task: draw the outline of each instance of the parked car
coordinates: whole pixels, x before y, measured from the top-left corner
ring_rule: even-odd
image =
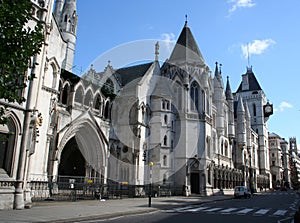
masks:
[[[248,187],[242,186],[236,186],[234,189],[234,197],[237,198],[242,197],[249,198],[251,197],[251,193],[250,192],[247,188]]]

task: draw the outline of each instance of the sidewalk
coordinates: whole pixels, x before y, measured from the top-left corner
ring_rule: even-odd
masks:
[[[166,209],[170,209],[175,207],[188,205],[204,203],[234,198],[230,195],[219,195],[221,196],[197,197],[176,197],[152,198],[151,207],[148,207],[148,198],[141,198],[110,200],[102,201],[96,200],[69,202],[42,202],[34,203],[31,209],[17,210],[6,210],[0,211],[0,222],[73,222],[82,220],[105,219],[120,216],[143,213],[152,212]]]

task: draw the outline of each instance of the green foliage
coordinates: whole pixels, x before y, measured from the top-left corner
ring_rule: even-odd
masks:
[[[25,99],[20,92],[26,87],[26,80],[34,78],[34,75],[27,76],[27,72],[28,68],[33,68],[35,64],[32,64],[32,57],[39,53],[44,40],[44,35],[42,23],[36,20],[36,24],[32,30],[27,26],[29,22],[35,20],[32,15],[33,6],[31,0],[0,0],[0,99],[4,99],[8,102],[12,103],[13,102],[21,103],[25,101]],[[0,107],[0,124],[3,124],[7,122],[6,118],[3,116],[7,107]]]

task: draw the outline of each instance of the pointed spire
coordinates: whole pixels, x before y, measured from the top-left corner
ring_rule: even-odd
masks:
[[[197,44],[194,38],[190,29],[187,24],[187,16],[186,19],[185,24],[179,36],[175,46],[171,54],[169,61],[171,63],[182,62],[184,61],[195,62],[199,65],[205,65],[205,62]]]
[[[245,103],[242,105],[244,105],[245,113],[245,117],[247,121],[248,122],[249,122],[251,117],[250,114],[247,102],[243,102]]]
[[[185,18],[185,27],[189,26],[187,25],[188,21],[187,17],[188,19],[188,17],[186,13]]]
[[[241,96],[239,96],[238,99],[237,109],[237,113],[245,113],[244,105],[243,104],[243,100]]]
[[[56,0],[55,4],[54,15],[56,19],[57,22],[59,23],[61,19],[61,15],[64,3],[64,0]]]
[[[159,42],[157,41],[155,45],[155,61],[158,61],[159,57]]]
[[[61,22],[61,26],[62,30],[73,34],[76,35],[77,25],[78,21],[78,16],[76,10],[76,0],[66,0],[63,7],[61,16],[60,20]]]
[[[227,76],[226,91],[225,92],[226,96],[226,100],[233,100],[233,95],[231,89],[229,80],[229,76]]]
[[[215,62],[216,66],[215,67],[215,77],[217,77],[219,73],[218,68],[218,62]]]

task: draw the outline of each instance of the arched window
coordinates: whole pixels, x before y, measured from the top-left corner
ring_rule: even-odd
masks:
[[[70,86],[67,84],[66,84],[63,89],[62,92],[61,98],[61,102],[62,104],[67,105],[68,103],[70,90]]]
[[[224,155],[224,144],[222,140],[221,145],[221,155]]]
[[[57,83],[57,79],[58,73],[55,65],[53,64],[51,64],[51,66],[53,70],[53,75],[52,88],[56,89]]]
[[[175,91],[177,99],[177,109],[180,110],[182,109],[182,87],[180,83],[178,82],[176,82],[175,89]]]
[[[167,166],[167,155],[164,155],[163,158],[163,166]]]
[[[81,104],[83,103],[83,87],[81,86],[79,86],[76,91],[75,94],[75,102],[77,102]]]
[[[167,124],[168,124],[168,116],[166,115],[164,115],[164,123]]]
[[[5,125],[0,125],[0,169],[3,169],[10,177],[12,173],[12,165],[14,153],[15,143],[17,135],[17,129],[15,124],[12,119],[13,118],[9,118],[7,124]]]
[[[97,94],[94,105],[96,105],[94,107],[95,109],[100,111],[101,112],[100,110],[102,101],[100,94]]]
[[[206,112],[206,98],[205,91],[203,90],[201,90],[201,96],[202,104],[201,102],[202,106],[202,111],[205,112]]]
[[[225,142],[225,156],[228,156],[228,144],[229,143]]]
[[[165,109],[166,108],[165,101],[163,98],[162,103],[162,109]]]
[[[92,101],[92,99],[93,95],[91,90],[88,90],[88,91],[85,96],[84,103],[85,106],[90,106],[90,104]]]
[[[166,104],[167,110],[170,110],[170,102],[168,101],[166,101]]]
[[[167,136],[166,135],[164,136],[163,145],[166,146],[167,146]]]
[[[109,108],[109,102],[107,101],[105,105],[104,112],[104,117],[105,119],[109,119],[109,111],[110,113]]]
[[[252,105],[253,109],[253,116],[256,116],[256,104],[254,104]]]
[[[207,148],[206,146],[207,150],[207,155],[210,159],[211,154],[211,150],[210,152],[211,148],[211,144],[210,146],[211,140],[211,139],[208,135],[207,138]]]
[[[190,90],[190,94],[191,100],[190,107],[192,111],[199,111],[199,86],[196,81],[194,81],[191,86]]]

